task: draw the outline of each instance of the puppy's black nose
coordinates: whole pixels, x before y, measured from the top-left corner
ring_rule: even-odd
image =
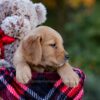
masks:
[[[63,59],[68,60],[69,59],[69,55],[65,55],[65,58]]]

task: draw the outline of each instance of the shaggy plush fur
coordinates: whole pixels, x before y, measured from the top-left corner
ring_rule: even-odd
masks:
[[[6,34],[7,32],[7,36],[9,33],[9,36],[13,36],[12,33],[18,35],[20,33],[28,34],[26,33],[29,32],[30,29],[34,29],[36,26],[44,22],[45,22],[46,18],[46,12],[45,8],[41,3],[37,4],[34,4],[30,1],[28,2],[24,0],[5,0],[1,3],[3,4],[0,4],[0,13],[1,11],[0,18],[1,28],[3,29]]]
[[[66,58],[66,53],[63,46],[63,42],[62,38],[58,32],[49,27],[45,26],[41,26],[37,28],[36,27],[32,33],[28,35],[22,40],[20,45],[15,53],[14,58],[14,63],[16,70],[16,77],[19,82],[26,83],[30,80],[32,76],[31,73],[31,68],[34,71],[40,72],[44,72],[49,66],[49,71],[51,71],[50,68],[52,69],[51,66],[55,69],[57,70],[63,81],[66,85],[72,87],[77,85],[79,81],[79,79],[78,75],[74,72],[72,67],[71,66],[68,62],[68,58],[67,60]],[[66,63],[66,59],[67,61]],[[32,66],[29,66],[30,65]]]

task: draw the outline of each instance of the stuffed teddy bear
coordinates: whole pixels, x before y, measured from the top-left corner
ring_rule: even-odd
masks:
[[[13,66],[12,60],[14,52],[15,52],[19,44],[21,39],[23,39],[24,36],[30,33],[31,33],[32,30],[39,25],[45,22],[46,20],[46,9],[43,4],[39,3],[33,3],[32,1],[28,0],[0,0],[0,43],[1,41],[0,46],[0,48],[1,56],[4,54],[4,57],[1,57],[3,59],[3,58]],[[7,45],[3,46],[5,45],[3,44],[9,44]],[[4,61],[4,60],[1,60],[1,62]],[[5,43],[6,42],[8,43]]]

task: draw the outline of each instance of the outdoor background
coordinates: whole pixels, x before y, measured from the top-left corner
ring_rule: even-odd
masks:
[[[100,0],[33,0],[33,2],[41,2],[46,6],[48,14],[47,15],[47,20],[45,24],[43,25],[47,25],[57,30],[62,36],[64,40],[64,44],[65,48],[69,53],[70,57],[70,63],[74,66],[79,67],[84,71],[86,75],[85,86],[85,95],[83,100],[100,100]]]

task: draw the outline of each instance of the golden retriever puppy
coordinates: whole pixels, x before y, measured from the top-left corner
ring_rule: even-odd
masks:
[[[31,70],[39,72],[44,72],[47,68],[50,71],[52,71],[52,69],[56,70],[61,77],[64,83],[69,86],[72,87],[76,86],[77,85],[79,81],[79,77],[78,76],[73,70],[71,66],[69,65],[67,60],[68,56],[65,51],[63,45],[63,40],[59,33],[52,29],[52,28],[45,26],[41,26],[33,30],[33,32],[25,37],[21,42],[16,52],[15,53],[14,58],[14,62],[13,62],[15,66],[16,70],[16,77],[19,82],[26,83],[30,80],[32,76],[31,74]]]

